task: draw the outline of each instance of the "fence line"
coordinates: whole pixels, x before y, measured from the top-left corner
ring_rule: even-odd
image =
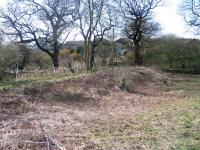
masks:
[[[56,69],[55,68],[51,68],[44,70],[34,70],[26,71],[28,70],[19,71],[17,70],[15,74],[16,74],[16,81],[18,81],[26,79],[30,79],[44,77],[59,77],[59,76],[61,77],[65,75],[69,75],[72,74],[70,68],[68,67],[60,67]],[[74,73],[80,73],[84,71],[85,69],[85,68],[84,64],[77,64],[73,66]]]
[[[72,73],[70,68],[68,67],[60,67],[56,69],[55,68],[51,68],[44,70],[34,70],[26,71],[28,70],[19,71],[17,68],[15,73],[16,77],[16,81],[18,81],[26,79],[31,79],[43,77],[61,77],[65,75],[71,75]],[[102,66],[102,65],[105,66],[120,66],[133,65],[133,61],[131,60],[115,59],[111,61],[108,59],[106,59],[104,65],[103,64],[99,66],[94,65],[96,66],[94,67],[98,68]],[[76,63],[78,64],[73,64],[73,67],[74,73],[80,73],[84,71],[85,71],[85,64],[83,63]]]

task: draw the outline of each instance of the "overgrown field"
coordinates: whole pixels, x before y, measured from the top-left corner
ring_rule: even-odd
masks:
[[[11,149],[21,149],[25,150],[30,149],[41,150],[45,149],[58,150],[130,150],[140,149],[149,150],[180,150],[200,150],[200,76],[194,75],[169,74],[156,69],[141,67],[119,67],[111,69],[104,69],[94,74],[84,74],[80,76],[69,78],[65,78],[49,81],[34,82],[34,84],[25,84],[21,83],[8,90],[0,92],[0,149],[4,150]]]

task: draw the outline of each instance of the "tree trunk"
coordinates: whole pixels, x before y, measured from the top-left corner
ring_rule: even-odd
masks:
[[[84,60],[86,65],[87,61],[87,59],[86,61],[87,57],[87,45],[85,41],[84,46]]]
[[[90,64],[90,68],[91,70],[94,66],[94,59],[95,55],[94,57],[95,53],[95,48],[92,48],[91,51]]]
[[[182,69],[185,70],[185,62],[183,60],[182,65]]]
[[[91,47],[90,42],[85,42],[84,47],[84,55],[85,59],[86,69],[87,71],[90,70],[90,61]]]
[[[137,65],[141,65],[142,64],[140,56],[140,46],[137,42],[137,44],[135,44],[135,64]]]
[[[59,53],[56,49],[56,51],[54,51],[52,58],[53,64],[55,68],[58,68],[59,66],[59,61],[58,57]]]
[[[0,81],[3,80],[4,75],[4,71],[2,69],[0,72]]]

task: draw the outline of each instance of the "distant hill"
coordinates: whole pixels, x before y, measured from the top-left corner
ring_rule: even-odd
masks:
[[[130,45],[131,43],[129,39],[125,38],[121,38],[115,41],[115,43],[118,43],[124,45]]]
[[[83,47],[84,41],[67,41],[63,46],[63,48],[74,49],[78,49],[79,47]]]
[[[127,39],[125,38],[121,38],[119,39],[114,42],[115,44],[116,49],[117,53],[121,54],[125,53],[123,52],[126,51],[129,45],[131,45],[131,42]],[[64,48],[77,50],[81,50],[81,54],[83,50],[84,41],[67,41],[62,47]],[[103,39],[102,43],[107,43],[107,42],[109,43],[110,41],[106,39]]]

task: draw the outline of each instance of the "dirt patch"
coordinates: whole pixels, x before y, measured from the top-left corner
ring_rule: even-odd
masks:
[[[137,67],[124,67],[122,68],[114,68],[113,72],[115,80],[117,81],[119,87],[121,86],[125,88],[128,91],[126,92],[134,93],[134,92],[138,93],[140,88],[142,87],[146,87],[146,85],[152,84],[156,85],[165,84],[171,81],[168,75],[160,70],[155,68]],[[124,84],[123,86],[121,85]]]

